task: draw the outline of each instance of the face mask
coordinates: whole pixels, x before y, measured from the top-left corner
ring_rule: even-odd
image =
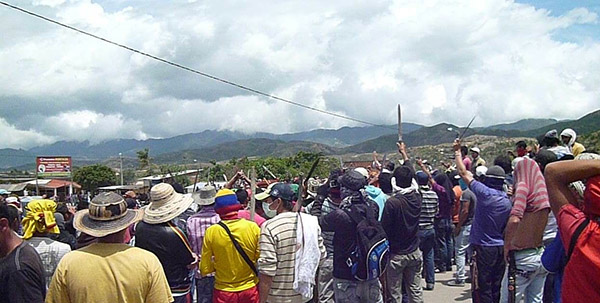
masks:
[[[262,202],[262,207],[265,214],[268,218],[272,218],[276,216],[277,214],[277,210],[271,210],[270,208],[270,204],[265,202]]]

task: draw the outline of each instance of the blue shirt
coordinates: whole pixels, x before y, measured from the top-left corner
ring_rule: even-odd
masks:
[[[365,190],[371,199],[376,202],[379,207],[379,213],[378,220],[381,221],[381,219],[383,212],[384,207],[388,197],[387,195],[383,193],[381,189],[371,185],[368,185],[365,189]]]
[[[475,245],[486,246],[504,246],[503,235],[511,210],[511,203],[505,192],[493,189],[488,187],[482,183],[474,180],[470,185],[470,189],[475,195],[477,199],[470,237],[470,243]]]

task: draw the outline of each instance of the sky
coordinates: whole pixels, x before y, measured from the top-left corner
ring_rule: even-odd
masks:
[[[476,114],[475,127],[530,118],[576,119],[600,107],[600,5],[598,1],[520,1],[483,0],[329,1],[131,0],[90,1],[86,0],[7,0],[12,4],[80,29],[187,67],[312,107],[379,124],[396,124],[396,103],[403,106],[403,121],[429,125],[444,122],[465,125]],[[0,5],[1,34],[0,55],[0,148],[29,148],[62,140],[99,142],[119,138],[163,138],[210,129],[255,132],[287,133],[315,129],[362,125],[256,95],[156,61]]]

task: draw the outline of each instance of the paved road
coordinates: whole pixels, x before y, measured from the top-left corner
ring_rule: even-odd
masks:
[[[424,302],[429,303],[463,302],[471,302],[471,292],[470,294],[471,284],[467,282],[464,287],[451,287],[447,285],[449,281],[453,279],[453,272],[440,273],[436,273],[436,283],[433,291],[428,291],[424,290]]]

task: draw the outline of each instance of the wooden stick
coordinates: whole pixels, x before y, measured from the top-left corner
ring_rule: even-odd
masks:
[[[251,199],[249,203],[250,211],[250,221],[254,221],[255,213],[255,206],[256,202],[255,198],[256,184],[256,172],[254,167],[252,167],[250,171],[251,187]]]

